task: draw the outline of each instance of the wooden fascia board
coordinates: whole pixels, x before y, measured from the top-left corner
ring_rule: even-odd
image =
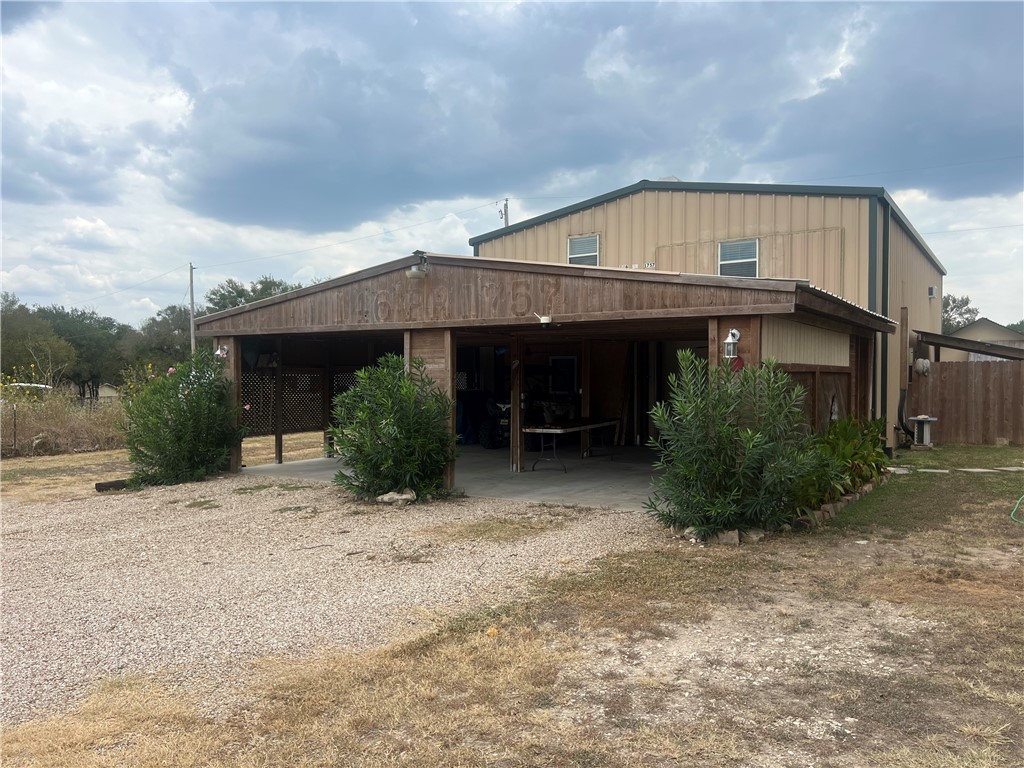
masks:
[[[443,321],[434,321],[346,324],[320,327],[290,326],[235,329],[225,328],[197,330],[197,336],[203,337],[327,333],[344,333],[378,331],[394,331],[435,328],[532,328],[537,325],[520,316],[499,318],[455,318]],[[553,319],[561,326],[577,323],[619,321],[624,323],[652,319],[709,317],[732,315],[791,314],[796,308],[791,301],[767,304],[724,305],[711,307],[683,307],[677,308],[567,314],[560,314]]]
[[[987,342],[964,339],[925,331],[914,330],[920,341],[933,346],[956,349],[961,351],[974,352],[1001,358],[1015,360],[1024,360],[1024,349],[1002,345],[992,342]]]
[[[872,330],[889,334],[895,333],[896,324],[886,319],[861,309],[840,299],[827,297],[808,290],[800,289],[796,295],[796,307],[826,318],[836,319],[851,326],[865,327]]]

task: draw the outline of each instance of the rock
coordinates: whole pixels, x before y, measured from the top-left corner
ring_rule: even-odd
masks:
[[[995,446],[1000,447],[1005,447],[1009,445],[1009,439],[1006,437],[995,437]]]
[[[394,491],[381,495],[376,498],[377,503],[388,504],[399,506],[404,506],[415,501],[417,497],[415,492],[411,489],[407,488],[400,492]]]
[[[793,525],[793,530],[800,530],[813,528],[817,525],[816,518],[805,515],[803,515],[794,520]]]
[[[862,486],[860,490],[861,495],[871,492],[875,488],[875,484],[869,481]]]
[[[724,531],[720,532],[714,537],[713,542],[720,544],[734,546],[739,546],[740,542],[740,535],[738,530],[732,530],[730,531]]]
[[[767,535],[766,531],[759,529],[751,529],[743,532],[740,535],[740,540],[744,543],[758,543],[765,539]]]
[[[698,540],[702,538],[698,532],[694,527],[690,526],[685,529],[682,534],[685,538],[693,540],[694,539]]]

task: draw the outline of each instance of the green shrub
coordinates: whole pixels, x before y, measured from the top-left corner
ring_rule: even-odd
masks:
[[[848,418],[831,423],[827,432],[816,439],[818,458],[816,466],[802,480],[799,493],[799,505],[805,509],[815,509],[844,495],[855,491],[868,482],[877,481],[889,462],[883,448],[882,437],[884,426],[884,419],[863,422]]]
[[[208,347],[196,350],[190,360],[168,370],[166,375],[157,376],[137,388],[132,396],[123,402],[125,440],[133,470],[130,482],[134,485],[166,485],[194,481],[227,468],[232,447],[240,443],[244,431],[239,426],[239,409],[232,406],[229,383],[223,377],[223,363]]]
[[[332,413],[334,426],[328,430],[329,439],[347,471],[339,470],[335,481],[364,499],[392,491],[411,487],[422,498],[444,493],[444,468],[455,458],[456,441],[449,427],[454,403],[447,394],[439,390],[425,372],[424,362],[420,359],[412,360],[407,374],[403,357],[390,354],[381,358],[376,365],[357,371],[355,385],[335,398]]]
[[[817,467],[817,455],[802,406],[805,391],[770,363],[732,373],[726,366],[713,369],[687,349],[678,354],[679,373],[669,375],[669,400],[656,405],[650,412],[658,434],[649,444],[659,452],[655,466],[663,470],[645,507],[664,524],[694,528],[702,537],[730,529],[775,529],[798,516],[798,490],[803,476]]]

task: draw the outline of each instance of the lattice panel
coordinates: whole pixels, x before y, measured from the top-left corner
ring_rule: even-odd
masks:
[[[325,390],[326,377],[323,372],[315,370],[293,370],[285,369],[282,374],[283,396],[282,429],[283,433],[314,431],[322,429],[324,399],[329,395]],[[249,404],[249,410],[243,410],[242,421],[250,436],[274,435],[275,377],[272,371],[267,373],[250,371],[241,373],[241,405]]]
[[[254,371],[241,373],[240,405],[249,405],[249,410],[242,410],[242,423],[247,429],[247,434],[253,436],[269,435],[274,434],[273,424],[274,402],[274,376]]]
[[[333,392],[335,395],[345,391],[355,385],[357,379],[355,370],[349,371],[338,371],[334,373],[333,380]]]
[[[316,371],[293,372],[286,369],[283,373],[283,429],[284,433],[315,431],[323,428],[323,412],[325,393],[325,377],[322,372]]]

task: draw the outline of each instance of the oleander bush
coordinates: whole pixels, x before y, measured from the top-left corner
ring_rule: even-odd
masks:
[[[123,400],[124,416],[122,426],[133,471],[130,480],[131,485],[168,485],[199,480],[209,475],[227,469],[232,448],[240,444],[244,431],[239,425],[239,409],[232,404],[230,387],[223,375],[223,361],[209,348],[200,348],[185,362],[168,369],[167,373],[144,381],[137,381]]]
[[[650,413],[658,434],[649,444],[659,452],[655,466],[662,471],[645,506],[662,524],[694,529],[702,538],[731,529],[777,529],[799,515],[799,495],[803,479],[818,468],[819,454],[803,409],[804,390],[770,362],[733,372],[726,366],[712,368],[687,349],[678,354],[678,373],[669,374],[669,400],[656,404]]]
[[[418,358],[411,361],[407,372],[402,356],[390,354],[381,358],[377,364],[357,371],[355,385],[335,398],[332,411],[333,426],[328,430],[329,441],[345,468],[336,473],[335,482],[363,498],[371,498],[392,491],[410,488],[421,498],[444,494],[444,470],[456,454],[456,436],[449,430],[454,401],[427,376],[423,360]]]

